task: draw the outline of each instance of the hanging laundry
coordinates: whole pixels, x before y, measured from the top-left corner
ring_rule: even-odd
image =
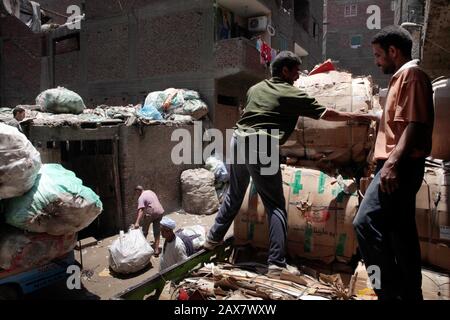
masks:
[[[259,51],[257,52],[261,52],[261,47],[263,43],[263,42],[259,37],[256,43],[256,49]]]
[[[269,65],[272,60],[272,48],[263,41],[261,48],[260,54],[263,62],[264,64]]]

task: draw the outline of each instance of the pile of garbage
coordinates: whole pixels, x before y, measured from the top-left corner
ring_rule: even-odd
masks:
[[[137,113],[138,117],[149,120],[160,120],[167,119],[175,115],[189,117],[194,120],[198,120],[205,116],[208,112],[207,106],[200,98],[199,93],[193,90],[169,88],[163,91],[155,91],[148,94],[142,107]]]
[[[75,246],[77,239],[77,232],[88,226],[102,211],[102,204],[98,196],[90,188],[83,186],[82,181],[76,177],[74,173],[65,169],[60,164],[42,164],[39,152],[34,148],[25,136],[13,127],[0,123],[0,258],[0,272],[17,272],[44,264],[72,250]]]
[[[282,272],[280,276],[276,278],[266,276],[261,272],[248,271],[231,264],[224,263],[220,264],[206,264],[193,274],[176,285],[168,281],[160,296],[160,300],[345,300],[354,299],[349,290],[344,284],[339,274],[331,275],[320,274],[316,277],[305,273],[298,276]]]
[[[116,124],[123,123],[128,126],[139,124],[149,125],[154,124],[186,124],[202,118],[208,113],[208,107],[201,99],[199,93],[193,90],[169,88],[163,91],[150,92],[145,100],[144,104],[121,106],[114,106],[100,105],[95,108],[87,108],[81,96],[74,92],[62,87],[44,90],[36,99],[36,105],[24,105],[26,121],[31,121],[35,125],[42,125],[54,127],[65,126],[79,127],[83,124],[98,124],[103,123]],[[0,123],[12,120],[12,108],[0,108]]]

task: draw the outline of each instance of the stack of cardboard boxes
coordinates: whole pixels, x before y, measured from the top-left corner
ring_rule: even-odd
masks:
[[[450,272],[450,217],[449,213],[450,203],[450,172],[443,168],[431,167],[425,167],[424,181],[416,197],[416,220],[421,246],[422,258],[424,262]]]
[[[297,256],[313,260],[319,260],[325,263],[330,263],[336,260],[342,262],[348,262],[356,252],[357,244],[356,237],[352,224],[358,205],[358,198],[355,181],[341,178],[334,178],[318,170],[286,166],[282,166],[283,185],[288,219],[287,253],[291,256]],[[269,225],[263,204],[252,183],[247,191],[243,204],[234,224],[234,236],[237,244],[250,244],[255,247],[262,248],[269,248]]]

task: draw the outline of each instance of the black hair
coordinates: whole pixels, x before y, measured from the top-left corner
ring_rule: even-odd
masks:
[[[389,26],[384,28],[378,33],[374,36],[372,40],[372,44],[379,44],[387,54],[390,46],[393,46],[400,50],[407,59],[411,57],[412,46],[413,42],[410,34],[407,30],[401,27],[397,26]]]
[[[292,52],[290,51],[281,51],[275,58],[271,64],[271,70],[272,76],[281,76],[283,67],[287,67],[290,71],[293,67],[300,65],[301,61],[299,57]]]
[[[13,111],[13,116],[15,117],[18,113],[25,112],[25,109],[21,107],[17,106],[13,109],[12,113]]]

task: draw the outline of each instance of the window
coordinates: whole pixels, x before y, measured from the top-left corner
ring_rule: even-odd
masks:
[[[294,16],[296,20],[302,27],[305,31],[309,33],[309,26],[310,8],[309,1],[307,0],[295,0],[294,3]]]
[[[344,10],[344,16],[347,17],[357,16],[357,4],[349,4],[351,5],[346,5]]]
[[[362,43],[362,36],[360,35],[355,35],[351,37],[350,41],[350,45],[353,49],[361,47]]]
[[[280,34],[279,37],[278,45],[278,49],[281,51],[289,50],[288,44],[288,40],[287,39],[284,35]]]
[[[224,105],[233,106],[237,107],[239,105],[238,98],[236,97],[221,95],[219,94],[217,97],[217,102],[220,104]]]
[[[313,21],[313,32],[312,34],[313,38],[317,40],[319,37],[319,27],[318,23],[314,20]]]

